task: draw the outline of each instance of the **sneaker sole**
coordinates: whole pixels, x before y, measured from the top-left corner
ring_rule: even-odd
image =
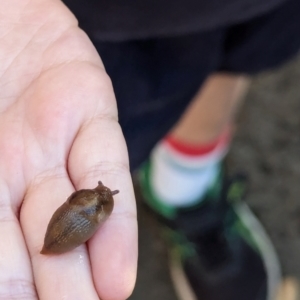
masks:
[[[280,293],[284,293],[284,288],[281,288],[282,279],[281,275],[280,264],[275,250],[266,232],[258,220],[245,203],[239,203],[232,206],[238,216],[245,225],[251,231],[253,240],[254,240],[262,256],[268,279],[268,295],[266,300],[299,300],[296,298],[288,298],[284,295],[279,298]],[[180,300],[198,300],[190,286],[184,272],[181,264],[179,260],[174,260],[172,253],[169,253],[170,262],[169,262],[171,277],[176,293]],[[294,289],[289,283],[288,290]],[[290,292],[291,295],[294,292]]]

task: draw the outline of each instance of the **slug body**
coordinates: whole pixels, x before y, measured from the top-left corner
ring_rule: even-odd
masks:
[[[59,254],[69,251],[86,242],[97,230],[100,226],[110,215],[113,209],[114,203],[113,196],[119,192],[118,190],[112,191],[103,185],[99,180],[98,185],[95,189],[85,189],[74,192],[54,213],[48,225],[44,241],[44,245],[41,254]]]

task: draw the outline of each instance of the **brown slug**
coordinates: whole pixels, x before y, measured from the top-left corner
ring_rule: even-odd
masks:
[[[114,204],[113,196],[120,192],[118,190],[112,191],[103,185],[99,180],[98,185],[95,189],[85,189],[74,192],[55,212],[49,222],[45,236],[44,245],[40,253],[43,254],[60,254],[71,250],[87,241],[97,230],[102,223],[108,218],[112,211]]]

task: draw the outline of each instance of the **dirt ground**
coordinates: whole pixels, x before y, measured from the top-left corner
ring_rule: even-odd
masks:
[[[242,170],[247,172],[250,176],[250,186],[247,201],[256,214],[264,225],[273,241],[282,264],[282,270],[284,274],[300,278],[300,125],[300,55],[298,57],[279,69],[268,72],[255,77],[240,114],[237,134],[230,153],[231,171]],[[159,234],[157,223],[138,205],[139,217],[139,242],[140,252],[137,285],[130,300],[173,300],[177,299],[173,290],[169,277],[166,250]]]

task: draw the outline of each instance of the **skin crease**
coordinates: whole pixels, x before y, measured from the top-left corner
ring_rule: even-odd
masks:
[[[51,219],[48,225],[44,241],[44,245],[41,254],[60,254],[72,250],[85,242],[92,237],[97,230],[110,215],[114,206],[114,201],[112,196],[118,194],[119,190],[112,191],[99,181],[98,186],[94,189],[76,191],[67,199],[65,203],[56,210]]]

